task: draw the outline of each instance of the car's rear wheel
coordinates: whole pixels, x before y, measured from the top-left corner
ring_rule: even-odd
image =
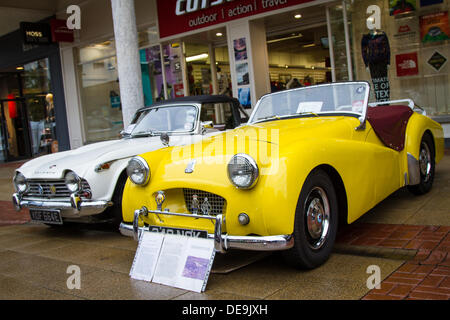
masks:
[[[422,139],[420,147],[419,156],[420,183],[418,185],[408,186],[409,191],[416,195],[421,195],[427,193],[431,190],[433,184],[435,171],[435,155],[434,146],[432,138],[429,134],[425,134]]]
[[[330,255],[335,241],[338,223],[338,202],[335,190],[332,181],[324,171],[318,170],[310,174],[304,184],[298,200],[295,217],[294,228],[294,247],[289,250],[282,252],[287,262],[295,267],[303,269],[311,269],[317,267],[326,262]]]

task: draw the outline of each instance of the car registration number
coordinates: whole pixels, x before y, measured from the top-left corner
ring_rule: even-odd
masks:
[[[207,238],[208,234],[207,231],[203,230],[185,229],[156,226],[149,226],[149,231],[170,234],[187,236],[199,238]]]
[[[30,210],[30,217],[32,221],[50,224],[53,224],[62,225],[63,223],[60,212],[59,210]]]

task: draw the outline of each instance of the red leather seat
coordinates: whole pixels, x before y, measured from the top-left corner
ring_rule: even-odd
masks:
[[[387,106],[368,107],[367,114],[367,119],[377,135],[386,146],[395,150],[400,151],[404,149],[406,129],[409,119],[413,113],[413,111],[409,106],[401,105],[393,105]]]

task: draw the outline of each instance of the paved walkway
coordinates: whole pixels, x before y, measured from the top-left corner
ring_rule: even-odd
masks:
[[[129,272],[136,248],[135,242],[101,226],[61,229],[27,223],[29,219],[27,212],[15,213],[10,202],[12,190],[11,179],[16,164],[0,166],[0,244],[0,299],[213,299],[427,299],[450,299],[450,219],[450,155],[448,151],[443,161],[437,168],[434,188],[429,194],[419,197],[413,196],[405,190],[398,191],[369,212],[358,221],[340,231],[335,251],[326,264],[312,271],[298,271],[286,266],[278,253],[259,256],[249,253],[236,252],[216,259],[206,292],[202,294],[130,279]],[[72,265],[81,267],[82,277],[81,290],[71,290],[67,288],[67,268]],[[381,289],[367,289],[368,270],[369,266],[379,266],[381,273]],[[221,272],[226,267],[244,265],[248,265],[228,273]]]

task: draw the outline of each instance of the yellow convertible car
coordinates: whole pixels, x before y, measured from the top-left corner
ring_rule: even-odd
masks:
[[[120,227],[121,233],[138,239],[143,230],[212,238],[217,252],[225,252],[230,249],[253,250],[282,250],[287,261],[296,267],[309,269],[319,266],[327,260],[332,250],[339,224],[351,223],[395,191],[406,186],[413,194],[424,194],[432,188],[436,164],[442,159],[444,151],[443,129],[410,100],[369,103],[370,87],[367,82],[343,82],[300,88],[266,95],[259,100],[247,124],[188,146],[168,147],[130,159],[127,170],[129,178],[126,184],[123,199],[123,222]],[[161,137],[170,141],[170,137]]]

